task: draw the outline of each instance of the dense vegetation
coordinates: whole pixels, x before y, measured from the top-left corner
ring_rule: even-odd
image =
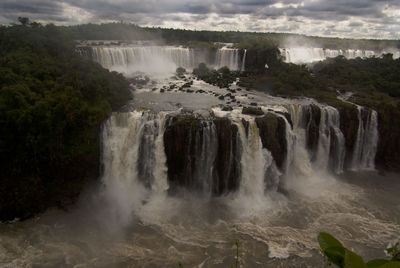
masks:
[[[231,72],[226,66],[221,68],[218,70],[208,68],[205,63],[201,63],[198,67],[193,70],[193,74],[195,75],[200,79],[210,84],[220,87],[220,88],[227,87],[235,81],[239,73],[237,72]]]
[[[123,102],[130,98],[129,83],[121,75],[107,71],[100,66],[75,54],[74,43],[68,35],[58,27],[52,25],[42,26],[36,23],[29,24],[26,20],[20,25],[0,28],[0,193],[0,221],[17,217],[26,217],[51,205],[62,204],[76,197],[81,190],[85,180],[97,176],[99,168],[99,142],[98,135],[101,123],[113,109],[117,109]]]

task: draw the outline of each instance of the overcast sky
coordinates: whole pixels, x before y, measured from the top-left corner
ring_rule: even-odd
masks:
[[[0,23],[5,24],[16,21],[17,17],[22,16],[44,23],[50,22],[60,25],[80,24],[89,22],[96,23],[118,21],[130,22],[143,26],[153,26],[205,30],[227,30],[273,32],[286,32],[313,35],[358,38],[377,38],[400,39],[400,0],[257,0],[135,0],[0,0]]]

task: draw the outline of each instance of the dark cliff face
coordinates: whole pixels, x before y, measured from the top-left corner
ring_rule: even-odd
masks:
[[[230,120],[226,118],[215,118],[214,122],[217,131],[218,145],[217,154],[214,166],[215,168],[213,176],[215,182],[213,186],[213,194],[220,194],[229,191],[233,191],[239,187],[241,150],[240,140],[238,133],[238,129],[236,125],[232,124]]]
[[[191,115],[183,115],[170,118],[164,134],[164,143],[168,169],[168,178],[170,185],[170,190],[172,193],[180,187],[195,190],[209,190],[215,195],[219,195],[237,189],[239,185],[240,171],[240,154],[241,150],[237,127],[228,118],[201,119]],[[206,173],[209,166],[213,167],[209,174]],[[209,161],[208,165],[204,162]],[[207,134],[209,138],[205,137]]]
[[[172,189],[176,186],[181,186],[187,188],[195,188],[194,182],[192,180],[194,176],[195,160],[195,135],[201,131],[200,121],[191,116],[181,116],[177,117],[172,117],[168,120],[167,127],[164,134],[165,154],[166,152],[168,171],[168,179],[170,183],[170,188]]]
[[[306,145],[311,157],[311,161],[315,161],[318,144],[319,136],[319,126],[321,118],[321,111],[319,107],[317,105],[311,104],[310,107],[305,114],[306,118],[305,122],[308,122],[308,125],[306,127],[307,131],[306,136]]]
[[[284,119],[272,113],[268,113],[263,117],[259,117],[255,119],[257,126],[259,129],[259,134],[264,148],[268,149],[271,153],[278,167],[282,169],[287,153],[286,129],[286,125]]]
[[[383,106],[377,108],[378,116],[378,129],[379,135],[378,148],[375,160],[376,165],[378,168],[397,172],[400,172],[400,110],[393,106]]]
[[[358,117],[358,111],[356,105],[347,105],[343,106],[337,107],[339,111],[340,115],[340,128],[345,138],[346,153],[345,160],[345,168],[348,168],[352,160],[353,150],[354,152],[354,147],[357,137],[357,133],[359,124]]]

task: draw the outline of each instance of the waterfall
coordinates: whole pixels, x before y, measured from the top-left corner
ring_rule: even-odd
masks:
[[[365,58],[374,57],[379,57],[388,52],[385,51],[362,50],[360,49],[348,49],[344,50],[340,49],[329,49],[313,47],[293,47],[289,48],[279,48],[280,52],[283,57],[285,62],[289,63],[302,64],[325,60],[327,58],[336,57],[341,55],[349,59],[353,59],[358,57]],[[392,51],[394,59],[400,58],[400,51]]]
[[[115,113],[104,123],[102,133],[102,161],[104,169],[102,180],[107,190],[106,196],[110,204],[113,204],[113,215],[115,219],[123,223],[129,221],[133,212],[139,209],[142,202],[153,195],[165,195],[168,188],[168,183],[166,173],[165,157],[163,140],[162,135],[164,131],[165,121],[165,114],[161,113],[157,116],[147,112],[134,111],[129,113]]]
[[[293,104],[287,106],[292,121],[293,127],[294,142],[291,159],[294,159],[291,166],[289,166],[288,172],[293,173],[297,175],[308,175],[312,173],[312,168],[310,156],[308,152],[306,147],[307,141],[307,128],[308,122],[305,115],[308,108],[307,106]]]
[[[359,123],[356,140],[355,142],[352,160],[351,169],[355,170],[370,169],[375,169],[375,155],[377,150],[378,138],[378,116],[376,111],[359,106],[357,106],[358,110],[358,119]]]
[[[290,153],[294,155],[290,159],[294,159],[293,164],[292,171],[302,175],[311,174],[313,170],[325,170],[330,169],[337,173],[341,173],[343,170],[345,155],[345,141],[344,136],[340,129],[340,116],[338,110],[330,106],[325,106],[321,107],[314,105],[313,107],[309,105],[287,105],[293,124],[293,132],[286,135],[289,137],[295,136],[289,139],[289,144],[293,144]],[[317,115],[313,110],[320,111],[319,122],[316,122]],[[315,132],[318,132],[317,137]],[[288,168],[290,171],[290,164]]]
[[[155,74],[174,73],[177,67],[182,67],[186,69],[194,69],[199,63],[203,62],[212,67],[217,69],[226,66],[231,70],[244,70],[245,55],[241,60],[239,50],[237,49],[224,47],[216,51],[214,55],[208,56],[207,52],[190,48],[174,46],[95,46],[79,47],[77,50],[81,55],[89,58],[99,63],[105,68],[128,75],[138,71]]]
[[[213,185],[213,174],[214,164],[217,153],[218,141],[217,137],[216,128],[212,121],[203,121],[200,131],[196,131],[194,157],[195,155],[195,172],[194,176],[197,187],[201,192],[211,194]]]
[[[245,71],[245,63],[246,59],[247,49],[244,49],[244,52],[242,60],[241,71]]]
[[[223,47],[223,48],[218,49],[216,55],[216,59],[215,64],[216,68],[220,68],[225,66],[227,67],[231,70],[240,70],[239,63],[240,62],[239,57],[239,50],[237,49]]]
[[[237,122],[241,143],[242,152],[241,155],[241,170],[242,170],[240,187],[239,190],[239,195],[248,196],[252,196],[253,199],[259,200],[263,197],[266,189],[273,190],[277,189],[279,182],[280,173],[276,167],[271,154],[267,149],[263,148],[258,128],[253,118],[248,121],[248,127],[247,131],[242,121]]]
[[[316,171],[325,171],[329,170],[340,174],[343,170],[345,155],[345,138],[340,129],[340,118],[338,110],[331,106],[310,104],[289,104],[267,111],[272,116],[256,117],[230,112],[220,113],[220,117],[212,116],[205,118],[201,116],[176,113],[137,111],[126,113],[115,113],[104,123],[102,135],[104,172],[103,181],[107,189],[107,197],[119,206],[115,212],[118,218],[129,217],[136,205],[145,202],[174,193],[182,188],[201,193],[207,196],[220,195],[235,191],[241,196],[252,195],[258,203],[267,191],[277,191],[282,173],[292,178],[314,176]],[[378,140],[377,115],[375,111],[358,107],[359,126],[351,164],[351,169],[373,169]],[[277,133],[282,133],[284,140],[275,140],[278,144],[271,144],[266,141],[282,135]]]
[[[343,169],[345,153],[345,147],[344,136],[340,129],[340,117],[339,112],[335,108],[328,106],[321,108],[321,119],[319,129],[319,137],[317,153],[316,168],[323,170],[327,169],[330,163],[332,168],[336,173],[341,173]]]
[[[92,59],[102,65],[102,66],[111,70],[118,71],[127,74],[137,71],[142,71],[152,73],[157,73],[174,72],[177,67],[189,68],[193,68],[194,64],[194,55],[191,49],[187,48],[168,46],[148,46],[144,47],[136,46],[129,47],[121,46],[115,47],[91,47],[92,55]]]

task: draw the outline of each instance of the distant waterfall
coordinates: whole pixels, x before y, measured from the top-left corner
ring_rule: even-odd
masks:
[[[225,47],[218,49],[214,52],[195,49],[175,46],[139,46],[93,46],[79,47],[77,50],[80,54],[93,60],[101,64],[103,67],[129,75],[137,71],[152,73],[174,73],[177,67],[182,67],[189,70],[198,66],[198,64],[203,62],[212,67],[217,69],[226,66],[231,70],[244,70],[245,54],[241,59],[239,49]]]
[[[337,56],[341,55],[349,59],[353,59],[358,57],[365,58],[373,57],[374,56],[379,57],[383,54],[388,53],[393,53],[393,57],[396,59],[400,57],[400,51],[380,51],[353,49],[348,49],[344,50],[340,49],[330,49],[311,47],[292,47],[290,48],[279,48],[280,52],[285,62],[289,63],[302,64],[315,62],[324,60],[327,58],[337,57]]]
[[[195,63],[194,54],[192,50],[188,48],[165,46],[155,46],[139,47],[141,46],[127,47],[122,46],[120,47],[91,47],[92,55],[92,59],[100,64],[104,67],[109,69],[126,73],[140,71],[155,73],[174,72],[177,67],[189,68],[193,68]]]
[[[354,147],[351,167],[353,170],[368,169],[375,169],[375,155],[377,150],[378,138],[378,119],[377,112],[373,110],[358,106],[358,118],[359,124],[358,128],[356,141]]]

